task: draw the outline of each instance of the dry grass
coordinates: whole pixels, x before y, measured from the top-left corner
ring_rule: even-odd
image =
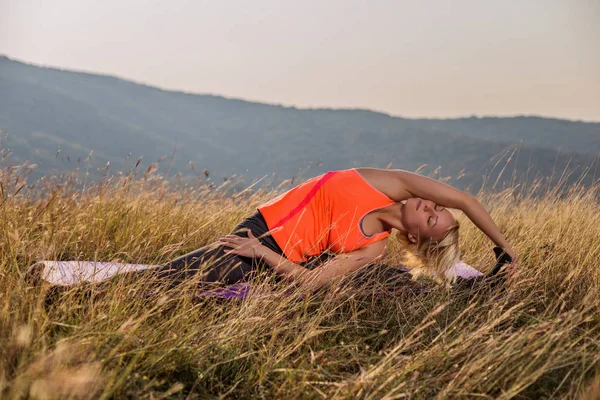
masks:
[[[575,188],[560,196],[556,189],[540,199],[512,191],[480,196],[520,257],[518,277],[506,291],[457,292],[426,281],[416,282],[428,291],[417,293],[410,284],[393,295],[382,295],[371,287],[360,289],[350,283],[304,299],[285,295],[285,287],[271,285],[272,295],[242,300],[194,298],[183,288],[152,298],[136,295],[145,282],[128,283],[117,280],[100,293],[94,287],[72,288],[47,304],[48,288],[27,286],[22,279],[25,268],[39,259],[84,260],[161,263],[218,239],[270,194],[262,193],[235,199],[211,192],[208,187],[168,187],[161,178],[133,179],[129,176],[76,190],[70,177],[19,189],[28,171],[4,168],[1,176],[2,190],[0,228],[0,397],[4,399],[105,398],[193,399],[198,398],[359,398],[363,399],[428,398],[597,398],[600,380],[600,211],[597,188]],[[467,263],[492,267],[491,243],[472,225],[464,222],[461,240]],[[398,242],[394,242],[388,261],[393,264],[398,258]]]

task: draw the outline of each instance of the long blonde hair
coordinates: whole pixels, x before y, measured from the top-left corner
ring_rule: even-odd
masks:
[[[459,240],[459,231],[460,225],[457,220],[446,232],[442,240],[438,241],[430,240],[419,240],[416,244],[409,241],[407,235],[400,233],[398,236],[403,245],[404,251],[403,253],[404,263],[410,270],[411,275],[415,277],[419,275],[426,275],[431,277],[441,283],[446,278],[452,278],[453,267],[460,257]]]

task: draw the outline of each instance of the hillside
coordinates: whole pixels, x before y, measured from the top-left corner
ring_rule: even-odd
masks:
[[[39,197],[27,188],[4,200],[0,238],[0,398],[8,400],[61,398],[94,399],[203,399],[207,398],[266,399],[458,399],[596,399],[600,383],[600,205],[597,200],[599,186],[576,190],[561,198],[520,196],[518,202],[503,193],[479,195],[519,256],[518,271],[512,284],[493,288],[486,282],[471,288],[456,286],[451,290],[426,279],[411,281],[392,267],[401,265],[401,242],[392,234],[384,266],[373,265],[331,289],[311,295],[297,286],[272,282],[269,268],[261,280],[252,282],[253,295],[246,299],[228,299],[197,296],[200,273],[174,288],[159,285],[158,277],[150,275],[127,279],[122,275],[100,284],[53,287],[28,285],[23,277],[28,266],[39,260],[90,260],[161,264],[221,238],[271,194],[262,193],[242,202],[203,189],[167,190],[159,181],[121,180],[79,191],[59,181],[44,188],[47,195]],[[461,244],[465,261],[488,273],[493,264],[492,244],[472,223],[461,226]],[[4,183],[5,193],[14,193],[18,186]]]
[[[588,123],[531,117],[442,119],[405,119],[365,110],[300,109],[213,96],[167,91],[113,77],[33,66],[0,56],[0,127],[4,134],[0,147],[14,150],[8,161],[16,163],[26,161],[39,165],[33,177],[39,178],[53,169],[56,173],[69,172],[78,167],[83,168],[84,160],[93,149],[91,176],[96,178],[106,171],[97,169],[110,161],[110,171],[129,170],[141,155],[143,168],[167,155],[162,164],[170,164],[173,152],[175,156],[170,176],[180,172],[191,181],[206,168],[214,179],[243,174],[247,181],[276,173],[273,179],[280,180],[301,174],[314,175],[330,169],[347,168],[360,165],[384,167],[391,163],[393,167],[413,170],[427,163],[426,174],[441,165],[442,176],[461,176],[456,185],[480,187],[483,176],[494,170],[488,181],[494,182],[505,161],[494,169],[496,162],[521,144],[498,186],[513,179],[513,171],[519,179],[532,179],[535,175],[559,177],[565,168],[578,168],[573,175],[573,182],[585,166],[595,167],[595,159],[600,150],[600,123]],[[160,172],[166,172],[168,165],[161,165]],[[585,182],[589,184],[594,177],[591,173]]]

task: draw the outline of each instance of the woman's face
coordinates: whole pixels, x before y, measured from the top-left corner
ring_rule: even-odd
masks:
[[[444,238],[446,232],[451,226],[455,224],[455,218],[448,210],[432,201],[418,198],[409,198],[404,204],[402,211],[402,223],[406,230],[410,241],[414,243],[431,240],[440,241]]]

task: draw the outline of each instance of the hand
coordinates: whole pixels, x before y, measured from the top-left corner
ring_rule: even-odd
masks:
[[[506,269],[508,273],[508,278],[506,282],[507,285],[511,284],[516,275],[517,270],[516,266],[517,262],[517,255],[510,249],[504,249],[505,252],[510,256],[512,260],[510,264]]]
[[[260,250],[262,246],[258,239],[254,237],[254,236],[250,230],[248,230],[248,237],[243,237],[235,235],[228,235],[224,237],[219,239],[219,240],[223,245],[232,249],[226,253],[230,254],[234,254],[239,255],[245,257],[255,258],[260,257]]]

